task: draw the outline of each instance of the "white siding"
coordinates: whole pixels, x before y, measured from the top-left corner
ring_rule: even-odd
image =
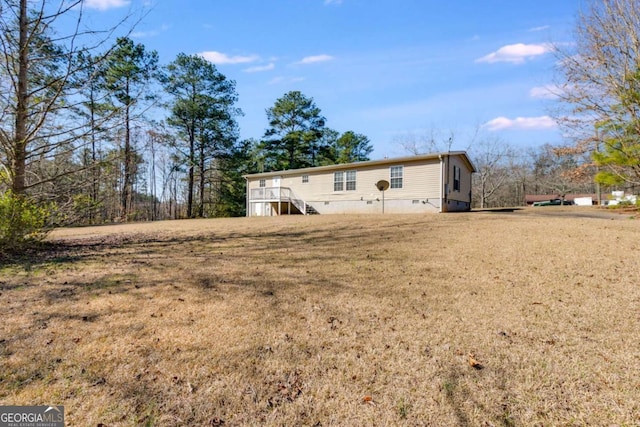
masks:
[[[448,163],[448,176],[445,170],[445,182],[448,177],[448,185],[444,185],[447,189],[447,211],[462,211],[470,209],[471,201],[471,173],[460,157],[454,156],[450,156]],[[460,169],[460,190],[458,191],[454,189],[454,166]]]
[[[310,168],[297,171],[285,171],[247,176],[249,194],[253,188],[259,188],[259,178],[266,179],[266,187],[273,187],[273,176],[281,176],[280,187],[291,189],[293,198],[303,200],[321,214],[352,213],[382,213],[382,194],[376,187],[376,183],[381,180],[390,181],[390,171],[392,166],[403,166],[403,188],[390,188],[384,193],[385,213],[407,213],[438,212],[441,207],[441,184],[444,180],[441,176],[441,162],[438,156],[428,158],[405,158],[398,161],[390,160],[388,162],[378,161],[373,164],[354,164],[320,168]],[[449,187],[453,190],[453,165],[461,166],[461,191],[449,194],[449,206],[453,210],[469,207],[470,178],[471,174],[464,160],[456,156],[451,156],[449,163],[450,183]],[[334,191],[334,174],[336,170],[345,173],[344,187],[343,191]],[[356,187],[354,191],[346,190],[346,171],[356,171]],[[273,207],[263,206],[263,210],[266,215],[277,213]],[[249,210],[249,215],[256,215],[256,208]],[[308,176],[308,181],[303,183],[303,176]]]

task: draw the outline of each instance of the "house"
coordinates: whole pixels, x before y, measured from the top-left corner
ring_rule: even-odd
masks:
[[[475,168],[465,152],[457,151],[388,159],[252,174],[244,176],[247,184],[246,203],[247,216],[267,216],[291,214],[412,213],[466,211],[471,210],[471,178]]]

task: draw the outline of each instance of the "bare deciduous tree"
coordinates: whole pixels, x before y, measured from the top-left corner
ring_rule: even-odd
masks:
[[[102,31],[81,29],[85,3],[81,0],[41,0],[37,1],[21,0],[0,0],[0,83],[0,159],[7,172],[8,187],[17,195],[25,194],[29,190],[62,176],[78,172],[78,167],[55,169],[55,175],[39,175],[31,170],[30,165],[75,153],[86,132],[84,124],[71,119],[79,101],[80,88],[72,78],[80,71],[97,64],[75,60],[79,54],[98,49],[106,43],[113,32],[123,21],[112,28]],[[68,24],[71,19],[70,32],[63,34],[54,33],[54,29],[60,20]]]
[[[512,175],[511,161],[514,156],[514,150],[506,142],[499,138],[483,138],[471,147],[471,154],[477,170],[473,177],[474,183],[473,193],[478,197],[479,207],[484,208],[489,207],[489,203],[499,190],[508,183]]]
[[[640,184],[640,0],[592,0],[586,10],[578,18],[575,35],[575,44],[568,46],[560,46],[559,51],[561,57],[560,68],[562,76],[561,89],[558,94],[568,109],[563,112],[563,123],[573,131],[576,138],[575,152],[595,152],[594,159],[602,168],[597,180],[611,184],[620,183]]]
[[[431,127],[423,132],[409,132],[397,135],[394,139],[395,143],[401,146],[403,150],[413,155],[450,151],[453,143],[456,139],[454,130],[450,130],[445,133],[434,127]]]

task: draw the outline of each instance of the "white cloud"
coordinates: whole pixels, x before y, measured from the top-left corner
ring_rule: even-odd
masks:
[[[537,32],[546,30],[550,28],[550,26],[548,25],[544,25],[542,26],[534,27],[529,29],[528,31],[531,32]]]
[[[230,56],[226,54],[220,52],[214,51],[208,51],[198,54],[207,60],[215,64],[235,64],[248,63],[253,62],[259,59],[259,57],[255,55],[245,56]]]
[[[152,31],[138,31],[131,33],[131,38],[137,39],[144,38],[154,37],[158,35],[160,31],[154,30],[150,30]]]
[[[510,119],[506,117],[498,117],[489,121],[481,126],[491,131],[506,130],[536,130],[556,128],[557,124],[550,116],[541,116],[539,117],[518,117],[514,119]]]
[[[533,87],[529,92],[530,97],[534,98],[545,99],[558,99],[563,92],[562,88],[555,85],[547,85],[541,86]]]
[[[335,58],[329,55],[324,54],[320,55],[310,56],[305,57],[297,63],[302,64],[309,64],[329,61],[334,59]]]
[[[269,71],[274,69],[275,68],[275,64],[273,62],[265,65],[250,67],[243,70],[244,72],[251,73]]]
[[[504,62],[508,62],[516,64],[522,64],[526,59],[530,59],[551,52],[553,49],[552,45],[548,44],[525,44],[519,43],[517,44],[507,45],[502,47],[496,51],[476,60],[475,62],[485,62],[489,63]]]
[[[117,8],[126,6],[130,4],[130,0],[84,0],[83,3],[85,7],[104,11],[113,8]]]

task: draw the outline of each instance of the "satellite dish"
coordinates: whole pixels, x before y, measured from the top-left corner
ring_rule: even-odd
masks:
[[[389,187],[390,185],[388,181],[384,180],[380,180],[375,184],[379,191],[386,191]]]
[[[385,205],[384,196],[384,191],[388,189],[390,185],[388,181],[384,180],[380,180],[375,184],[378,189],[378,190],[382,192],[382,212],[384,215],[384,203]]]

